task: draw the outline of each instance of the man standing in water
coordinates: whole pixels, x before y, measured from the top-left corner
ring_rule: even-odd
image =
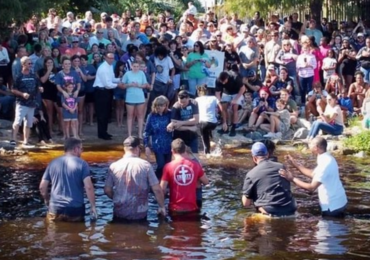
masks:
[[[88,164],[83,160],[80,157],[83,150],[81,140],[74,138],[67,138],[64,144],[64,155],[52,161],[47,168],[43,176],[39,187],[41,194],[45,201],[45,203],[48,207],[48,213],[47,215],[50,220],[75,222],[78,221],[84,221],[85,213],[84,197],[83,190],[85,189],[87,197],[90,203],[90,213],[92,218],[96,218],[97,216],[95,205],[95,200],[94,189],[90,175],[90,170]],[[51,183],[51,192],[49,196],[48,189],[49,183]]]
[[[259,212],[265,215],[276,216],[275,217],[293,215],[296,210],[296,204],[291,192],[290,183],[279,175],[279,170],[283,168],[283,164],[270,160],[267,148],[262,142],[257,142],[253,144],[251,151],[253,160],[256,165],[252,170],[247,173],[244,182],[242,194],[242,202],[244,207],[252,206],[253,202],[258,212]]]
[[[166,193],[168,185],[170,192],[169,210],[173,213],[186,213],[195,212],[199,210],[196,200],[196,190],[198,181],[205,185],[209,183],[208,179],[199,163],[188,158],[186,154],[186,144],[182,139],[178,138],[171,142],[171,150],[174,157],[174,160],[166,164],[163,170],[163,174],[160,185],[164,193]]]
[[[347,197],[339,176],[339,172],[338,165],[334,157],[327,152],[327,141],[322,137],[316,137],[310,142],[309,147],[313,154],[317,155],[317,165],[315,169],[310,169],[305,167],[296,161],[292,156],[288,155],[286,159],[289,163],[300,171],[304,175],[312,179],[311,183],[307,183],[293,176],[293,175],[289,170],[281,169],[279,174],[291,182],[295,183],[299,187],[311,191],[318,190],[319,201],[323,217],[344,217],[344,213],[347,203]]]
[[[148,208],[148,196],[150,188],[152,189],[159,205],[158,213],[159,213],[165,216],[166,212],[164,204],[164,197],[157,178],[150,163],[140,158],[140,138],[131,136],[124,140],[123,144],[125,153],[122,159],[119,160],[110,165],[107,176],[104,189],[106,195],[113,200],[114,206],[113,212],[114,220],[122,221],[133,220],[137,221],[146,220]]]

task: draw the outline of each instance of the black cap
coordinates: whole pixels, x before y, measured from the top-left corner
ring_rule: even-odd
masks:
[[[127,138],[126,138],[123,143],[124,148],[125,147],[129,147],[134,148],[140,146],[140,138],[139,138],[135,136],[131,136]]]

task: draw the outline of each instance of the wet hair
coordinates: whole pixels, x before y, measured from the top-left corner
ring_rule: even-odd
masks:
[[[67,152],[71,151],[82,144],[81,140],[76,138],[67,138],[64,143],[64,151]]]
[[[156,106],[159,104],[165,104],[167,108],[169,104],[169,101],[166,96],[162,95],[157,97],[156,97],[152,103],[151,108],[151,112],[155,114],[157,114],[157,111]]]

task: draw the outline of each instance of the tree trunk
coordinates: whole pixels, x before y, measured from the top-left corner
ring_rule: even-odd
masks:
[[[322,8],[323,1],[321,0],[311,0],[309,7],[310,5],[311,16],[316,22],[316,26],[320,26],[321,22],[321,18]]]

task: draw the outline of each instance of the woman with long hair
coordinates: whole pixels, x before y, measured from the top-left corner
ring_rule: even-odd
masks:
[[[124,89],[119,88],[115,88],[114,91],[114,96],[116,112],[116,118],[117,126],[121,128],[122,126],[123,128],[123,119],[125,106],[126,90]],[[122,79],[125,73],[125,65],[122,61],[118,61],[115,65],[114,71],[115,75],[116,78],[120,78]]]
[[[153,151],[156,159],[157,167],[155,172],[158,179],[161,179],[163,168],[165,164],[171,161],[172,152],[171,152],[172,132],[167,131],[167,127],[171,122],[171,112],[169,109],[169,102],[167,98],[163,95],[155,98],[152,104],[151,111],[148,116],[145,127],[143,143],[145,147],[145,151],[148,161],[151,153]]]
[[[208,69],[211,65],[209,61],[209,58],[205,51],[203,43],[199,41],[194,43],[194,51],[188,54],[186,66],[189,69],[188,74],[189,92],[192,96],[196,96],[196,86],[206,84],[208,75]]]
[[[83,134],[82,132],[84,115],[85,91],[84,92],[85,83],[88,79],[84,68],[81,68],[81,61],[80,56],[76,55],[73,55],[71,61],[72,59],[72,69],[77,72],[79,76],[81,79],[81,86],[80,90],[78,94],[78,110],[77,108],[78,116],[78,123],[77,127],[78,131],[78,135],[81,137]]]
[[[128,136],[132,136],[132,125],[136,116],[138,123],[138,137],[142,139],[143,133],[143,126],[145,113],[144,109],[145,105],[145,98],[143,89],[150,87],[146,78],[145,73],[140,70],[140,64],[134,60],[131,65],[132,70],[125,73],[122,79],[123,84],[124,83],[126,91],[126,99],[125,99],[127,115],[127,124]]]
[[[150,91],[154,88],[153,87],[155,80],[155,68],[152,62],[146,58],[145,52],[141,51],[136,52],[135,61],[140,63],[140,70],[144,72],[149,86],[147,89],[143,89],[145,98],[145,104],[144,111],[147,111],[147,107],[150,95]]]
[[[44,90],[42,94],[41,93],[43,103],[45,107],[47,115],[48,127],[50,135],[53,133],[54,111],[55,109],[58,113],[58,118],[62,117],[60,112],[57,108],[57,90],[55,82],[55,76],[57,72],[57,69],[55,65],[52,57],[45,57],[43,67],[42,69],[37,72],[40,78],[41,84]],[[62,126],[59,127],[62,128]]]
[[[342,45],[342,47],[339,53],[338,62],[338,64],[340,64],[342,69],[341,74],[344,80],[345,86],[345,88],[349,88],[353,81],[353,79],[356,69],[357,64],[356,55],[356,51],[350,44],[349,38],[343,38]]]
[[[61,54],[58,48],[55,47],[52,49],[51,56],[53,58],[54,64],[57,69],[60,69],[61,67]]]

